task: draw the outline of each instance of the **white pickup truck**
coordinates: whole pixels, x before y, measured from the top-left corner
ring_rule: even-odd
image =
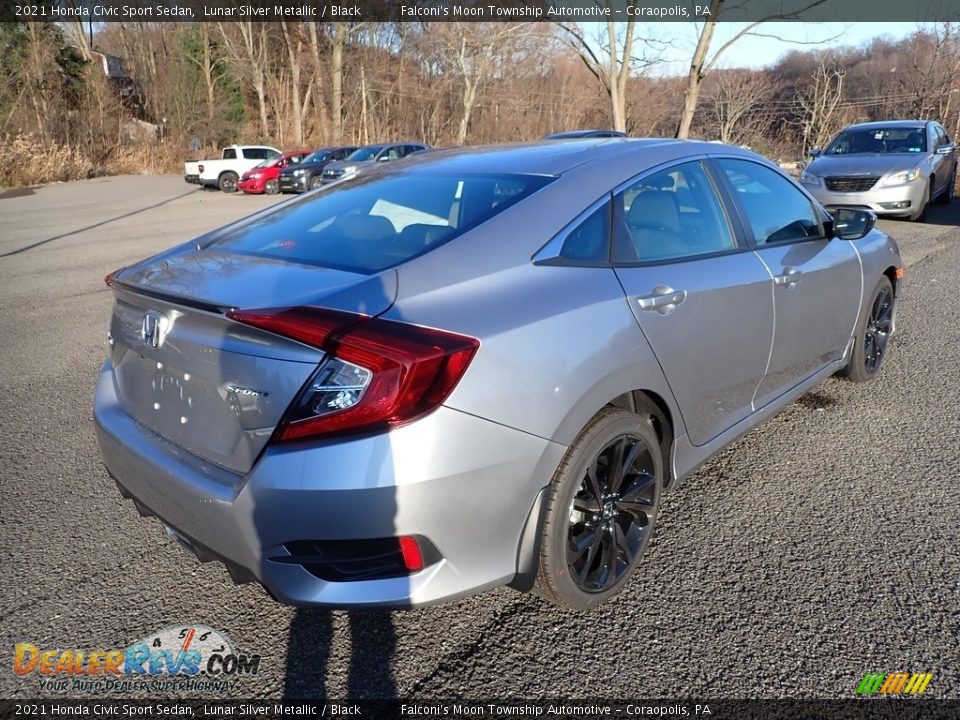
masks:
[[[236,191],[238,181],[242,174],[265,160],[274,158],[282,153],[277,149],[267,146],[245,146],[233,145],[222,149],[221,159],[217,159],[186,162],[184,166],[184,181],[210,187],[218,187],[222,192],[231,193]]]

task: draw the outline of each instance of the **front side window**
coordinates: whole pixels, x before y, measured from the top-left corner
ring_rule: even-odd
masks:
[[[217,249],[371,274],[396,265],[429,251],[493,217],[550,182],[552,178],[541,176],[511,175],[441,175],[404,173],[380,177],[360,176],[262,217],[226,235],[211,245]]]
[[[762,244],[818,238],[823,235],[818,216],[811,201],[789,181],[771,169],[750,161],[729,159],[720,159],[718,163],[726,175],[744,212],[756,243]]]
[[[619,262],[643,262],[685,258],[721,252],[735,248],[735,241],[725,214],[707,173],[699,160],[678,165],[644,178],[615,196],[615,209],[629,242],[619,242],[615,260]]]

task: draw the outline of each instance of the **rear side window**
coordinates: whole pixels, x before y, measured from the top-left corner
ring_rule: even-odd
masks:
[[[227,148],[223,150],[222,157],[224,159],[236,159],[237,155],[236,150],[232,148]]]
[[[211,246],[218,249],[371,274],[396,265],[429,251],[493,217],[550,182],[551,177],[516,175],[456,175],[401,174],[382,177],[359,176],[265,216],[215,241]]]
[[[810,200],[795,186],[776,172],[757,163],[742,160],[720,159],[718,162],[731,184],[737,199],[743,210],[756,242],[762,244],[818,238],[823,235],[818,217]]]
[[[248,148],[244,150],[244,156],[249,159],[268,159],[276,156],[277,154],[270,151],[266,148]]]

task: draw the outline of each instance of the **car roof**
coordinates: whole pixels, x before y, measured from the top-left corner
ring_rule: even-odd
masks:
[[[923,127],[934,121],[926,120],[890,120],[886,121],[877,121],[853,124],[844,129],[879,129],[897,127],[914,127],[918,128]]]
[[[547,140],[533,142],[437,149],[416,156],[416,162],[405,167],[443,172],[559,175],[580,165],[616,158],[626,153],[645,148],[675,148],[675,157],[705,153],[717,153],[720,146],[725,151],[750,157],[756,156],[740,149],[697,141],[656,138],[592,138],[559,143]]]

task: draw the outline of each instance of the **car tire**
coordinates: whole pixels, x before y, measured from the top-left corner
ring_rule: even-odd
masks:
[[[322,184],[320,176],[314,176],[310,178],[308,185],[310,190],[315,190],[320,188]]]
[[[947,186],[943,192],[936,199],[937,204],[949,204],[952,200],[956,179],[956,173],[954,172],[950,178]]]
[[[274,195],[278,194],[279,190],[279,180],[267,180],[264,186],[264,190],[265,194],[270,195]]]
[[[634,571],[652,535],[664,480],[664,466],[657,436],[647,418],[627,410],[608,407],[592,418],[568,449],[549,486],[541,540],[536,592],[556,604],[575,609],[590,609],[604,602],[622,589]]]
[[[239,179],[238,175],[234,172],[230,171],[226,171],[219,176],[217,185],[220,191],[227,193],[234,193],[237,189],[237,183]]]
[[[872,379],[878,374],[885,356],[893,326],[894,294],[892,283],[886,276],[882,276],[870,297],[862,317],[858,321],[852,353],[847,366],[842,373],[850,381],[858,383],[866,382]]]

